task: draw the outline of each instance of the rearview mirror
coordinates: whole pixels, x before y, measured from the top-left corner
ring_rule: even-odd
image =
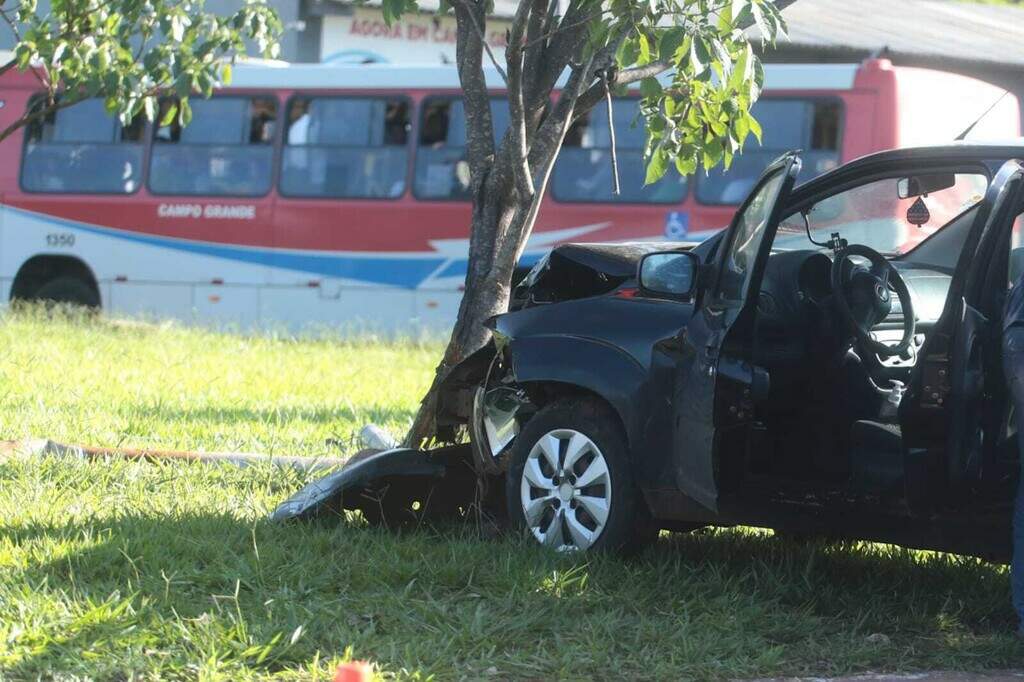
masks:
[[[956,186],[956,175],[951,173],[941,173],[908,177],[899,179],[897,184],[898,198],[903,199],[915,197],[950,188]]]
[[[697,279],[700,264],[698,256],[690,252],[676,252],[657,252],[646,254],[640,261],[637,278],[641,289],[654,294],[683,298],[690,297],[696,289]]]

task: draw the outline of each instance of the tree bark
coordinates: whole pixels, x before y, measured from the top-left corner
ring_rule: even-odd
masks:
[[[465,289],[452,333],[431,385],[421,402],[420,407],[404,442],[405,447],[426,447],[435,436],[439,388],[453,367],[488,342],[490,333],[483,323],[491,317],[507,311],[511,290],[511,281],[516,261],[502,262],[497,257],[497,245],[502,228],[513,221],[516,211],[515,203],[504,197],[484,195],[479,201],[475,200],[471,225],[471,255],[467,272]]]

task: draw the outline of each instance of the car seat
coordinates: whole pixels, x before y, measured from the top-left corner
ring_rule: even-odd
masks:
[[[885,494],[897,493],[901,490],[904,474],[904,463],[901,431],[899,425],[868,420],[859,420],[854,423],[851,429],[850,444],[850,484],[855,491]]]

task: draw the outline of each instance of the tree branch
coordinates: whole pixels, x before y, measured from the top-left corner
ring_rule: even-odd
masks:
[[[465,110],[467,129],[467,157],[474,186],[474,193],[478,192],[488,173],[494,158],[494,133],[487,87],[482,60],[484,40],[480,24],[483,12],[482,6],[471,0],[462,0],[454,5],[456,20],[456,57]]]
[[[591,55],[584,64],[573,69],[553,110],[545,120],[535,135],[529,156],[529,169],[538,179],[536,189],[527,211],[518,210],[515,219],[506,232],[506,237],[498,246],[495,263],[518,262],[526,243],[526,239],[535,221],[559,151],[571,121],[574,104],[586,82],[584,74],[593,68],[595,55]]]
[[[528,49],[537,43],[546,42],[558,34],[584,25],[610,11],[611,10],[600,10],[577,20],[568,23],[564,21],[559,23],[556,28],[546,30],[533,38],[528,38],[526,46]]]
[[[467,10],[467,15],[478,37],[483,49],[488,56],[491,62],[507,86],[508,84],[508,76],[500,65],[486,39],[484,31],[476,17],[472,7]],[[474,0],[461,0],[467,4],[472,3]]]
[[[31,123],[40,118],[43,118],[49,114],[71,106],[85,99],[81,97],[76,98],[71,97],[60,100],[50,105],[36,108],[24,114],[6,127],[0,133],[0,143],[9,136],[22,127]]]
[[[671,63],[665,60],[660,60],[644,66],[621,70],[616,74],[612,88],[631,84],[647,78],[656,76],[666,71],[672,67]],[[580,96],[576,109],[576,119],[584,115],[605,98],[605,85],[600,82],[591,87]]]
[[[509,34],[509,41],[506,51],[506,59],[508,66],[508,89],[510,120],[510,132],[509,141],[512,146],[514,181],[522,202],[531,201],[534,195],[534,186],[528,163],[527,126],[523,95],[523,37],[531,12],[533,0],[520,0]]]
[[[525,40],[524,51],[524,73],[535,74],[538,68],[545,44],[543,35],[547,30],[554,13],[557,9],[557,0],[532,0],[532,7]]]
[[[579,53],[587,34],[586,27],[588,22],[579,20],[581,12],[580,5],[574,2],[569,8],[556,29],[550,32],[551,38],[547,45],[539,44],[538,68],[531,72],[531,82],[526,100],[529,109],[535,109],[545,105],[556,83],[570,63]]]

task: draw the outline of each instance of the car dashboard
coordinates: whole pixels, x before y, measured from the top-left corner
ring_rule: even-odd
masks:
[[[828,252],[818,250],[777,251],[769,257],[758,301],[758,339],[769,355],[781,359],[802,357],[811,349],[810,345],[823,336],[823,330],[835,318],[831,279],[833,261]],[[952,274],[933,268],[894,259],[893,264],[904,280],[911,295],[916,321],[915,339],[908,353],[879,359],[883,366],[894,369],[914,366],[917,354],[927,334],[937,321],[943,310],[952,278]],[[903,335],[903,312],[898,298],[894,298],[892,311],[887,318],[873,328],[872,333],[877,340],[895,346]]]

